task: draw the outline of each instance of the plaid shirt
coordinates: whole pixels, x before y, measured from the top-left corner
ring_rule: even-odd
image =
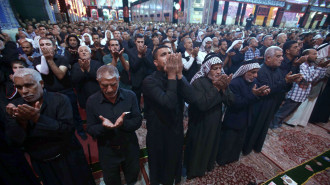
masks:
[[[294,83],[292,88],[288,93],[286,97],[296,102],[304,102],[309,94],[312,86],[312,82],[314,82],[324,77],[325,77],[325,73],[327,68],[322,68],[318,67],[310,66],[306,63],[304,63],[300,65],[300,72],[303,76],[303,79],[298,83]]]
[[[260,50],[256,48],[254,53],[251,47],[249,47],[249,48],[245,53],[244,61],[245,59],[245,61],[253,59],[256,57],[260,57]]]

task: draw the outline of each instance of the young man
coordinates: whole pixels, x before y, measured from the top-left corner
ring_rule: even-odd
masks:
[[[125,49],[120,50],[120,48],[119,41],[115,39],[111,39],[108,43],[108,48],[110,52],[110,54],[104,56],[103,58],[104,64],[112,65],[116,67],[117,68],[119,72],[121,77],[120,80],[120,87],[123,88],[131,90],[132,89],[129,77],[129,59],[127,54],[125,53],[124,52]]]
[[[183,66],[181,56],[181,54],[172,54],[170,49],[166,46],[161,45],[153,52],[154,64],[157,68],[157,70],[143,80],[143,90],[145,105],[145,117],[147,120],[147,127],[148,131],[147,136],[148,161],[149,165],[150,182],[152,185],[159,184],[169,185],[174,183],[179,183],[181,178],[183,143],[184,136],[183,133],[183,113],[184,101],[193,104],[194,96],[192,87],[182,75]]]

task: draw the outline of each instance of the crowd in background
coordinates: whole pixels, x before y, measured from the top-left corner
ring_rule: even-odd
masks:
[[[139,147],[135,132],[141,125],[142,119],[146,119],[149,174],[150,184],[167,184],[180,183],[184,167],[188,179],[202,176],[213,169],[215,164],[224,165],[239,160],[240,154],[247,155],[254,151],[260,153],[269,128],[278,129],[284,124],[291,126],[305,126],[309,123],[328,123],[330,111],[329,88],[329,74],[330,35],[328,30],[309,30],[301,28],[281,28],[254,26],[186,24],[152,23],[139,22],[133,23],[95,21],[85,22],[50,24],[26,21],[24,27],[19,28],[13,41],[7,33],[0,34],[0,57],[1,138],[3,146],[14,155],[4,155],[1,160],[15,159],[17,168],[8,171],[7,184],[14,182],[21,184],[39,184],[21,152],[26,152],[30,155],[33,169],[44,184],[95,184],[79,142],[73,133],[76,129],[78,136],[85,140],[88,134],[97,139],[100,161],[105,183],[110,185],[121,184],[120,169],[124,172],[126,184],[135,184],[139,174]],[[87,129],[84,129],[79,109],[84,109],[87,115]],[[188,132],[184,135],[183,118],[188,118]],[[26,176],[19,181],[16,177],[22,174]]]

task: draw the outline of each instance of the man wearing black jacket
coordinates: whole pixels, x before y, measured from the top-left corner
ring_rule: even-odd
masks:
[[[25,152],[29,153],[33,168],[40,178],[44,185],[56,185],[60,184],[71,185],[96,185],[88,165],[81,146],[74,134],[74,127],[72,114],[72,110],[69,99],[66,96],[59,93],[54,93],[43,90],[44,83],[39,73],[33,69],[25,68],[17,70],[13,77],[15,85],[21,97],[8,104],[6,108],[7,113],[6,118],[7,121],[5,130],[11,144],[23,147]]]
[[[137,97],[139,105],[140,105],[140,101],[142,90],[142,82],[145,77],[150,74],[156,69],[153,63],[152,54],[152,50],[147,48],[147,47],[144,42],[144,36],[140,34],[136,34],[138,35],[135,38],[135,47],[127,51],[127,53],[129,57],[129,63],[131,75],[132,89],[135,93]]]
[[[162,184],[167,185],[171,185],[175,182],[176,184],[180,182],[181,176],[183,144],[184,137],[183,130],[183,112],[184,102],[193,103],[194,97],[193,88],[182,75],[183,66],[181,56],[181,54],[172,54],[169,47],[162,45],[154,50],[154,63],[157,68],[157,70],[143,80],[143,90],[145,105],[145,117],[147,120],[147,141],[148,157],[150,176],[150,181],[151,185]]]

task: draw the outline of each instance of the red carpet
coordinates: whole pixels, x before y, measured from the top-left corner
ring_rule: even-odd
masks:
[[[281,172],[292,168],[326,151],[330,148],[330,138],[328,132],[330,129],[330,123],[317,125],[309,124],[304,128],[302,127],[290,127],[285,125],[281,128],[276,130],[269,130],[263,149],[261,153],[252,153],[247,156],[242,156],[238,162],[232,163],[221,167],[217,165],[214,170],[208,173],[204,176],[200,178],[196,178],[189,180],[183,180],[183,184],[190,185],[218,184],[239,185],[245,185],[250,182],[254,182],[260,184],[271,178]],[[96,143],[89,135],[87,140],[83,141],[78,137],[83,145],[87,160],[93,163],[98,162],[98,155]],[[306,184],[309,185],[330,185],[330,171],[326,171],[312,177]],[[147,131],[144,122],[141,128],[136,131],[139,140],[140,148],[145,148],[145,139]],[[96,179],[101,177],[102,173],[100,171],[93,174]],[[145,184],[145,180],[141,180],[138,184]],[[90,156],[88,152],[88,144],[90,147]],[[85,118],[83,111],[81,116]],[[148,168],[146,164],[144,168]]]

